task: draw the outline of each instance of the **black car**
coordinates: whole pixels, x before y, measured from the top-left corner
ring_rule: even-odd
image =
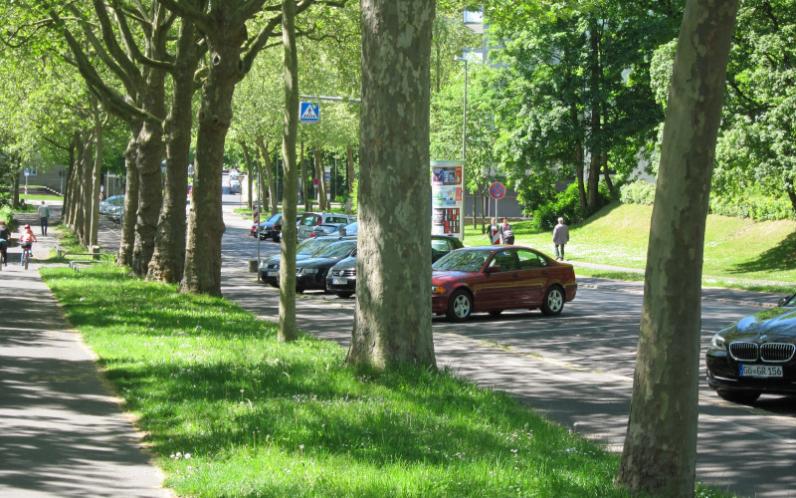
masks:
[[[796,395],[796,361],[793,356],[796,351],[796,295],[781,300],[778,307],[757,313],[742,319],[734,325],[715,334],[706,355],[707,373],[708,384],[723,398],[738,403],[753,403],[762,394]]]
[[[326,281],[326,288],[329,292],[337,294],[340,298],[347,298],[354,294],[356,287],[356,258],[353,256],[340,261],[330,271]],[[463,247],[462,242],[457,238],[449,236],[439,235],[432,235],[431,246],[432,244],[432,263],[453,250],[458,249]]]
[[[275,242],[279,242],[280,238],[282,221],[282,213],[278,213],[273,215],[259,225],[258,235],[260,240],[265,240],[270,238]]]
[[[343,259],[350,257],[356,253],[356,240],[344,240],[331,244],[322,251],[309,258],[304,259],[297,261],[296,274],[296,288],[299,293],[305,290],[315,289],[326,290],[326,278],[329,271],[333,266]]]
[[[333,243],[343,240],[347,240],[348,238],[337,236],[331,236],[329,237],[321,237],[306,240],[298,245],[296,251],[296,258],[297,262],[304,259],[312,257],[320,252]],[[259,268],[259,275],[261,281],[274,287],[278,287],[278,279],[280,264],[280,255],[278,254],[260,263]]]

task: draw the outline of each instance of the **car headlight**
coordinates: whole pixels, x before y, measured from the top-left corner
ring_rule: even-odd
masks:
[[[297,274],[300,275],[313,275],[318,273],[318,269],[316,268],[298,268],[297,270]]]
[[[445,288],[442,286],[433,286],[432,285],[431,290],[432,295],[441,295],[445,293]]]
[[[726,341],[724,337],[718,333],[712,337],[711,342],[711,346],[716,349],[721,349],[721,350],[725,349]]]

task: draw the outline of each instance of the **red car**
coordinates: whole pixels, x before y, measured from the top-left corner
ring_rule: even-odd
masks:
[[[450,319],[456,321],[466,320],[473,312],[488,312],[495,317],[507,309],[540,309],[546,315],[556,315],[561,313],[565,303],[575,298],[577,285],[572,265],[556,261],[530,248],[517,246],[489,246],[461,249],[451,252],[433,265],[432,284],[432,309],[435,314],[445,314]]]

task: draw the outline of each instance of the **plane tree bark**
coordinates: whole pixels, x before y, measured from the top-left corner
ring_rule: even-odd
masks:
[[[698,389],[701,313],[701,281],[705,227],[716,142],[726,78],[726,68],[737,8],[737,0],[688,0],[681,27],[669,96],[648,252],[642,318],[630,416],[618,480],[634,493],[668,497],[686,497],[694,495],[698,407]]]
[[[380,369],[390,368],[402,364],[435,367],[431,325],[431,267],[430,236],[431,228],[429,140],[431,31],[435,13],[435,3],[427,0],[361,0],[362,50],[362,105],[360,127],[359,229],[357,267],[357,301],[352,341],[347,358],[348,363]],[[389,108],[396,112],[383,112]]]
[[[283,0],[282,5],[282,39],[284,51],[284,83],[285,105],[282,147],[284,178],[283,199],[282,205],[283,213],[280,248],[280,267],[279,272],[280,284],[279,323],[278,337],[279,341],[291,341],[298,338],[298,333],[295,310],[296,292],[296,249],[297,229],[296,224],[291,221],[296,219],[297,205],[297,178],[296,147],[298,123],[299,92],[295,26],[296,6],[293,0]]]

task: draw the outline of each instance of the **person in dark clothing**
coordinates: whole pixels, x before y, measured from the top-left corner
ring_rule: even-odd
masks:
[[[0,220],[0,258],[1,256],[0,264],[7,266],[7,251],[8,245],[10,238],[11,233],[9,229],[6,225],[5,221]]]

